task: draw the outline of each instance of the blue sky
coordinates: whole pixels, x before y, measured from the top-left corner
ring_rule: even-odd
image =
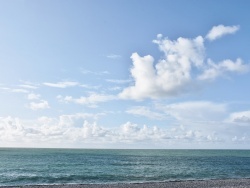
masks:
[[[223,148],[249,149],[250,137],[250,103],[249,96],[250,66],[248,49],[250,28],[248,18],[248,2],[226,1],[168,1],[164,0],[150,1],[114,0],[56,1],[11,1],[0,1],[0,110],[0,147],[62,147],[85,148]]]

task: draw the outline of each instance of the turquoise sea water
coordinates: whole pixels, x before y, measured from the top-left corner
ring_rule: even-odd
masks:
[[[241,178],[250,178],[250,150],[102,150],[68,149],[14,149],[0,148],[0,185],[18,185],[35,184],[88,183],[106,183],[129,182],[152,182],[186,180]]]

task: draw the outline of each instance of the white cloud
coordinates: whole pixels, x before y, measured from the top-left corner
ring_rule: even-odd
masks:
[[[174,117],[178,120],[187,121],[185,120],[190,120],[194,122],[197,121],[211,121],[220,119],[224,116],[227,111],[227,105],[218,103],[215,103],[207,101],[189,101],[191,102],[173,103],[175,104],[163,105],[158,105],[158,109],[162,109],[165,113]]]
[[[29,89],[37,89],[39,87],[35,86],[26,84],[22,84],[18,86],[24,88]]]
[[[6,91],[6,92],[17,93],[29,93],[29,91],[25,89],[16,88],[12,89],[14,88],[4,87],[0,87],[0,89]]]
[[[96,125],[98,124],[94,123],[92,124],[86,121],[84,121],[83,126],[81,130],[81,137],[85,139],[94,138],[98,138],[96,139],[103,137],[105,137],[107,133],[108,135],[108,130],[107,130],[102,127]]]
[[[97,143],[101,144],[106,143],[115,143],[113,144],[122,143],[134,143],[144,141],[146,142],[163,140],[166,139],[166,132],[163,130],[155,126],[154,127],[142,126],[128,122],[118,127],[119,128],[110,129],[100,126],[95,122],[91,123],[83,118],[86,114],[82,116],[81,115],[82,121],[81,125],[76,124],[76,118],[79,118],[79,116],[69,115],[60,116],[59,118],[54,118],[42,117],[37,120],[29,123],[31,125],[24,125],[22,120],[17,119],[19,118],[5,117],[0,118],[0,147],[3,142],[16,142],[24,144],[28,142],[29,143],[34,143],[38,144],[39,142],[54,143],[52,142],[69,144],[71,143],[75,144],[80,143]],[[54,147],[51,144],[50,147]],[[61,145],[62,147],[66,145]]]
[[[38,110],[50,108],[50,107],[47,101],[43,100],[39,101],[41,102],[31,102],[29,106],[30,109],[34,110]]]
[[[239,30],[240,27],[238,26],[231,26],[217,25],[219,26],[214,26],[208,33],[206,37],[207,39],[212,41],[213,40],[214,40],[223,36],[223,35],[232,34]]]
[[[30,100],[36,100],[40,98],[40,95],[39,94],[31,93],[29,94],[28,94],[27,98]]]
[[[81,84],[83,85],[80,85],[80,87],[88,89],[95,89],[95,90],[100,88],[101,86],[96,85],[98,86],[93,86],[85,84]]]
[[[86,105],[90,107],[96,107],[98,103],[100,103],[108,101],[117,99],[117,97],[113,95],[108,95],[92,93],[87,97],[74,98],[71,96],[61,97],[63,96],[57,96],[58,100],[62,102],[71,102],[83,105]]]
[[[236,123],[250,125],[250,111],[243,111],[241,112],[236,112],[231,114],[229,118],[230,121],[234,123]]]
[[[0,120],[0,140],[3,141],[7,141],[5,140],[12,142],[10,141],[15,141],[19,139],[19,137],[23,137],[25,132],[24,128],[23,127],[20,123],[18,118],[12,118],[9,116],[7,117],[1,117]]]
[[[240,73],[244,73],[249,71],[249,65],[244,64],[242,60],[239,58],[234,62],[229,59],[222,61],[217,64],[213,62],[209,58],[208,62],[207,67],[202,74],[197,77],[200,80],[213,80],[220,76],[224,75],[227,72],[233,72]]]
[[[232,139],[232,141],[236,143],[238,145],[244,143],[247,145],[249,144],[250,138],[249,136],[234,136]]]
[[[40,84],[34,83],[29,81],[19,80],[19,82],[23,83],[18,86],[24,88],[29,89],[38,89],[39,85]]]
[[[109,54],[111,55],[107,55],[107,58],[113,59],[117,59],[121,58],[121,55],[113,54]]]
[[[11,89],[10,91],[14,93],[28,93],[29,91],[25,89]]]
[[[134,107],[126,111],[126,113],[132,114],[135,115],[142,116],[146,117],[150,119],[155,119],[160,120],[164,119],[166,115],[152,111],[147,107],[143,106],[136,106],[138,107]]]
[[[115,83],[118,84],[122,84],[129,83],[133,80],[120,80],[116,79],[118,80],[112,79],[106,79],[107,82]]]
[[[174,96],[179,94],[185,91],[190,89],[191,74],[191,70],[192,66],[198,67],[202,66],[204,57],[204,50],[203,39],[200,35],[198,38],[192,39],[178,38],[175,42],[168,39],[159,39],[154,41],[165,54],[165,59],[160,60],[154,67],[154,61],[153,57],[149,55],[142,57],[135,53],[131,56],[133,62],[133,66],[131,70],[131,74],[135,81],[135,85],[124,89],[122,93],[120,93],[120,98],[130,98],[139,100],[146,98],[156,98],[170,96]]]
[[[204,41],[203,37],[199,36],[193,39],[184,38],[180,37],[176,40],[171,40],[167,38],[162,38],[162,35],[158,35],[156,40],[152,41],[157,44],[158,44],[160,51],[164,52],[164,58],[159,60],[155,65],[154,62],[154,58],[149,55],[142,57],[136,53],[133,53],[131,57],[133,65],[130,71],[131,75],[134,80],[134,85],[125,88],[119,95],[120,98],[125,99],[129,99],[142,100],[146,98],[156,99],[159,98],[176,96],[182,94],[184,94],[196,90],[202,81],[214,79],[229,72],[235,73],[246,73],[249,69],[249,65],[243,63],[243,62],[239,57],[235,62],[229,59],[223,60],[218,63],[214,63],[211,59],[206,60]]]
[[[72,87],[77,86],[80,84],[78,82],[74,82],[64,81],[66,82],[51,83],[46,82],[44,83],[43,84],[50,87],[63,88]]]
[[[90,113],[74,113],[76,114],[71,114],[61,115],[57,118],[52,118],[44,116],[38,118],[38,123],[40,123],[44,125],[52,125],[52,124],[61,126],[65,128],[70,127],[78,126],[80,125],[76,123],[80,120],[82,123],[84,119],[85,120],[98,120],[101,116],[105,116],[107,114],[103,113],[98,113],[94,114]]]
[[[127,122],[121,126],[121,128],[119,131],[119,141],[131,142],[138,141],[157,140],[167,139],[168,137],[166,131],[162,130],[155,126],[153,127],[149,127],[145,125],[143,126],[142,127],[136,124],[130,123],[132,122]]]
[[[156,146],[165,148],[168,146],[176,148],[176,144],[186,142],[187,139],[191,147],[194,142],[204,144],[204,142],[217,142],[221,141],[216,134],[210,134],[197,130],[186,129],[182,127],[172,130],[166,129],[162,129],[157,126],[138,125],[129,121],[116,128],[106,128],[97,124],[96,121],[92,122],[84,118],[90,119],[96,115],[92,114],[73,114],[71,115],[62,115],[57,118],[43,117],[38,118],[37,120],[29,121],[22,120],[18,118],[6,117],[0,117],[0,147],[4,143],[12,143],[15,145],[20,144],[24,147],[32,143],[42,147],[45,143],[50,147],[58,146],[61,147],[72,146],[91,147],[95,142],[97,147],[103,146],[106,147],[113,144],[125,147],[135,147],[140,145],[140,143],[148,148],[153,146],[154,149]],[[76,123],[80,120],[80,124]]]
[[[0,141],[12,141],[12,142],[16,141],[23,142],[27,141],[32,142],[45,142],[55,141],[61,143],[65,142],[72,143],[108,143],[112,142],[115,143],[119,142],[123,143],[130,142],[135,142],[145,140],[149,141],[152,140],[157,140],[164,139],[165,135],[164,131],[156,127],[141,126],[128,122],[116,129],[110,129],[100,126],[95,122],[92,123],[84,119],[92,116],[95,117],[95,115],[87,114],[80,114],[76,115],[64,115],[57,118],[42,117],[37,120],[29,123],[31,125],[23,125],[22,121],[17,118],[8,117],[4,117],[0,118]],[[82,121],[81,125],[76,124],[76,120],[80,118]]]
[[[122,90],[122,88],[120,87],[112,87],[107,90],[113,91]]]
[[[110,74],[108,71],[104,71],[96,72],[88,70],[83,70],[85,69],[81,70],[81,73],[84,74],[89,74],[98,75],[98,76]]]

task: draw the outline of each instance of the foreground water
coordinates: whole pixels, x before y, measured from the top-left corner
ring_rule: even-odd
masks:
[[[14,149],[0,148],[0,185],[32,185],[36,184],[89,183],[106,183],[129,182],[153,182],[168,181],[185,180],[218,179],[241,178],[250,178],[250,150],[101,150],[55,149]]]

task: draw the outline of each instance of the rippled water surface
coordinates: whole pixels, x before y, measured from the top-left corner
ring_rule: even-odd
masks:
[[[102,150],[68,149],[14,149],[0,148],[0,185],[47,184],[74,183],[106,183],[129,182],[173,181],[178,180],[213,179],[238,178],[250,178],[250,150]]]

